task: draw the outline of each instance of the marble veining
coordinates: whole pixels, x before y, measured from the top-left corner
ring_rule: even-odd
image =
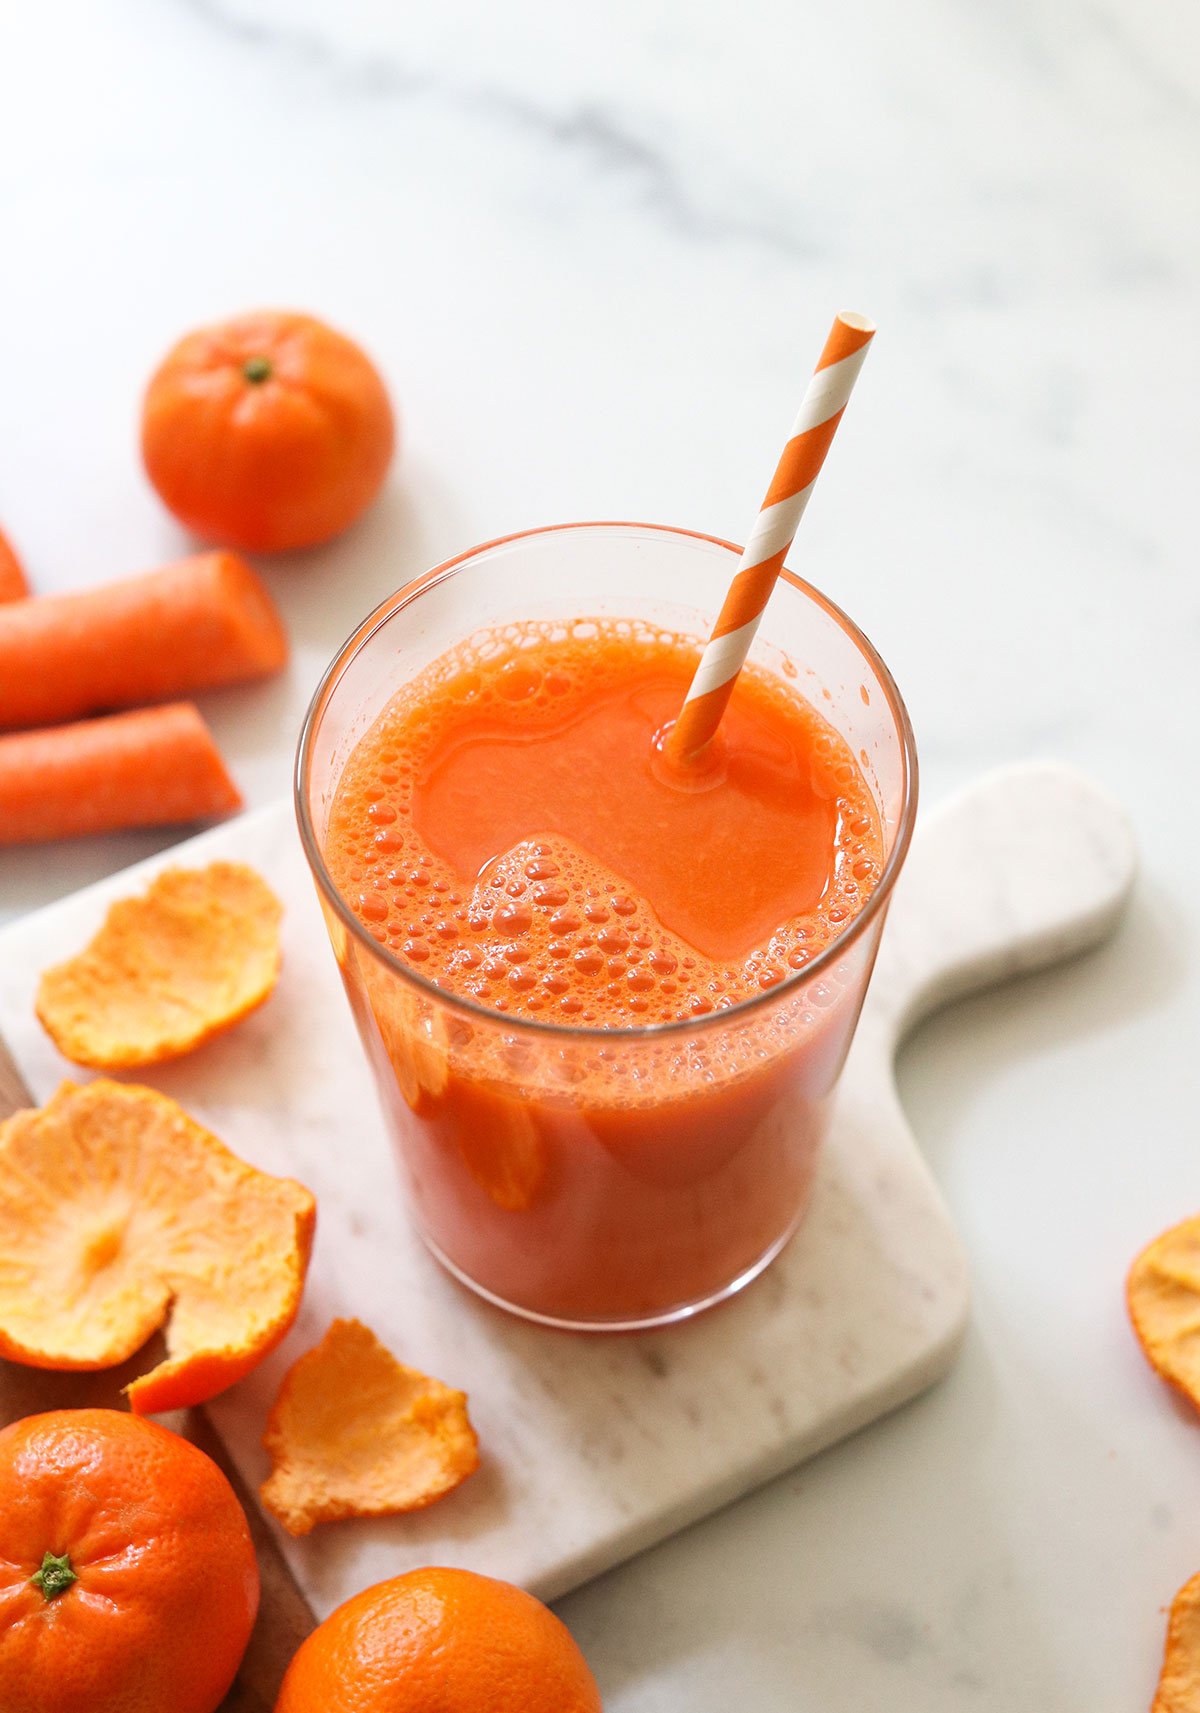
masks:
[[[269,20],[220,0],[176,0],[179,5],[198,19],[236,42],[317,69],[349,93],[386,97],[421,93],[435,86],[432,78],[404,69],[393,57],[373,54],[357,58],[341,53],[334,38],[299,24],[290,18]]]
[[[641,128],[618,116],[617,109],[585,96],[563,105],[540,102],[514,88],[462,80],[452,69],[435,74],[407,67],[394,55],[372,51],[346,52],[334,37],[296,23],[293,17],[268,16],[217,0],[177,0],[198,19],[245,46],[297,63],[331,82],[343,94],[371,99],[427,98],[470,117],[486,119],[506,130],[526,133],[535,142],[574,157],[584,175],[618,176],[632,186],[635,200],[651,215],[681,236],[694,241],[745,241],[794,261],[814,257],[816,249],[782,213],[773,220],[754,207],[763,203],[763,186],[750,183],[742,185],[743,209],[706,207],[694,196],[685,174],[664,148],[651,146]]]

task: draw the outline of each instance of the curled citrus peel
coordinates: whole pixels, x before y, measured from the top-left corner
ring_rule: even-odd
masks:
[[[1162,1670],[1151,1713],[1200,1713],[1200,1573],[1190,1579],[1177,1593],[1170,1609]]]
[[[280,966],[279,925],[283,907],[258,874],[246,865],[218,861],[201,870],[169,869],[159,874],[145,894],[113,903],[97,935],[81,953],[43,973],[35,1002],[37,1015],[61,1052],[74,1063],[105,1070],[138,1068],[178,1057],[234,1025],[266,1000],[277,982]]]
[[[315,1200],[301,1184],[269,1176],[242,1162],[170,1099],[147,1088],[101,1080],[82,1086],[66,1082],[42,1109],[19,1111],[0,1126],[0,1354],[26,1366],[87,1371],[117,1365],[135,1353],[157,1329],[164,1329],[167,1359],[126,1388],[134,1413],[147,1414],[200,1404],[248,1373],[287,1332],[299,1307],[315,1223]]]
[[[1200,1409],[1200,1215],[1169,1229],[1142,1251],[1131,1267],[1127,1283],[1127,1303],[1132,1324],[1146,1356],[1158,1373]]]
[[[369,1329],[356,1320],[335,1320],[319,1345],[299,1358],[286,1375],[269,1416],[263,1442],[272,1459],[272,1473],[259,1491],[263,1504],[293,1536],[306,1535],[318,1523],[354,1517],[378,1517],[424,1508],[456,1487],[478,1467],[478,1442],[467,1415],[465,1394],[398,1362]]]

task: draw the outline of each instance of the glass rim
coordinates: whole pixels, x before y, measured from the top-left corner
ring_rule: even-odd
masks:
[[[308,785],[314,742],[324,711],[346,669],[379,630],[429,588],[446,579],[470,561],[513,542],[578,530],[644,531],[708,543],[740,557],[743,548],[713,534],[668,525],[615,520],[592,520],[528,528],[477,544],[411,579],[377,605],[358,625],[335,654],[319,681],[303,720],[294,770],[294,801],[303,852],[321,893],[350,935],[376,960],[428,998],[470,1017],[515,1033],[526,1030],[563,1040],[652,1040],[679,1034],[693,1035],[751,1016],[819,977],[883,912],[910,845],[914,829],[918,795],[918,768],[915,739],[907,709],[891,672],[870,640],[839,606],[812,585],[784,567],[779,578],[819,607],[842,629],[873,670],[881,686],[900,741],[903,791],[896,837],[874,890],[851,923],[812,961],[774,985],[729,1006],[691,1017],[641,1025],[577,1025],[509,1014],[435,984],[370,934],[336,887],[319,846],[308,803]]]

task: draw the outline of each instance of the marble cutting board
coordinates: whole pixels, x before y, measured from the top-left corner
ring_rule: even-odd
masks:
[[[967,1315],[967,1267],[954,1231],[897,1103],[892,1066],[899,1039],[928,1010],[969,991],[1071,955],[1102,939],[1113,927],[1134,877],[1133,837],[1121,809],[1082,778],[1060,768],[1039,765],[997,772],[923,820],[892,904],[877,969],[847,1067],[811,1210],[796,1240],[737,1301],[678,1329],[629,1337],[568,1336],[522,1324],[477,1301],[438,1269],[410,1228],[373,1089],[362,1059],[287,804],[245,816],[12,925],[0,934],[0,1031],[35,1098],[45,1099],[63,1077],[85,1075],[61,1059],[32,1016],[37,973],[88,940],[112,898],[140,889],[160,866],[230,857],[257,865],[286,902],[284,975],[270,1004],[226,1038],[148,1076],[259,1167],[300,1177],[319,1197],[318,1235],[304,1306],[289,1339],[255,1374],[209,1407],[211,1418],[251,1489],[267,1472],[258,1436],[283,1369],[340,1314],[361,1317],[405,1360],[467,1390],[484,1457],[479,1473],[439,1505],[409,1518],[330,1525],[301,1543],[278,1534],[286,1557],[318,1617],[367,1584],[421,1563],[459,1564],[507,1578],[551,1599],[804,1459],[921,1391],[951,1365]]]

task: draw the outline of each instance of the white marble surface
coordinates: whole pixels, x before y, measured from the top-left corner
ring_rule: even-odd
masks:
[[[260,1435],[284,1371],[339,1316],[366,1320],[404,1361],[467,1388],[484,1458],[480,1474],[446,1501],[414,1517],[345,1525],[297,1543],[278,1533],[300,1584],[320,1616],[368,1585],[424,1563],[460,1564],[556,1598],[906,1402],[946,1372],[961,1345],[969,1301],[964,1253],[897,1102],[893,1071],[897,1041],[926,1009],[1021,971],[1060,960],[1108,936],[1127,898],[1134,871],[1133,837],[1119,808],[1075,775],[1051,768],[1001,769],[928,820],[917,836],[889,912],[888,933],[842,1084],[812,1203],[800,1233],[766,1275],[731,1305],[672,1332],[608,1339],[561,1337],[478,1304],[434,1264],[409,1223],[373,1086],[349,1014],[287,801],[203,834],[180,849],[180,861],[244,860],[269,875],[285,906],[284,972],[272,1002],[229,1037],[148,1076],[256,1166],[301,1179],[318,1197],[318,1232],[300,1316],[290,1335],[250,1379],[213,1403],[212,1416],[252,1491],[269,1473]],[[38,974],[91,940],[113,899],[142,891],[167,857],[159,856],[11,924],[0,935],[0,1035],[39,1102],[77,1071],[59,1055],[33,1015]]]
[[[404,575],[486,534],[573,516],[641,516],[741,536],[832,308],[869,311],[882,329],[805,527],[802,568],[855,612],[896,670],[915,716],[929,801],[993,763],[1048,753],[1083,768],[1129,805],[1144,853],[1142,886],[1126,929],[1075,973],[1033,977],[927,1024],[902,1058],[902,1092],[971,1255],[976,1309],[962,1362],[918,1405],[563,1603],[618,1713],[795,1707],[1115,1713],[1149,1701],[1161,1635],[1160,1606],[1200,1563],[1197,1437],[1144,1370],[1123,1321],[1120,1280],[1137,1246],[1197,1203],[1197,800],[1189,775],[1200,717],[1200,591],[1193,570],[1198,385],[1200,13],[1124,0],[834,6],[621,0],[586,11],[531,1],[415,8],[369,0],[65,0],[0,11],[0,513],[44,588],[92,580],[155,562],[183,544],[142,483],[133,450],[137,389],[165,343],[192,321],[262,301],[290,301],[339,319],[379,354],[406,414],[406,453],[379,511],[335,549],[268,569],[299,644],[287,683],[205,704],[254,802],[284,788],[296,721],[320,665],[362,609]],[[0,907],[23,912],[154,847],[135,837],[68,851],[0,855]]]

